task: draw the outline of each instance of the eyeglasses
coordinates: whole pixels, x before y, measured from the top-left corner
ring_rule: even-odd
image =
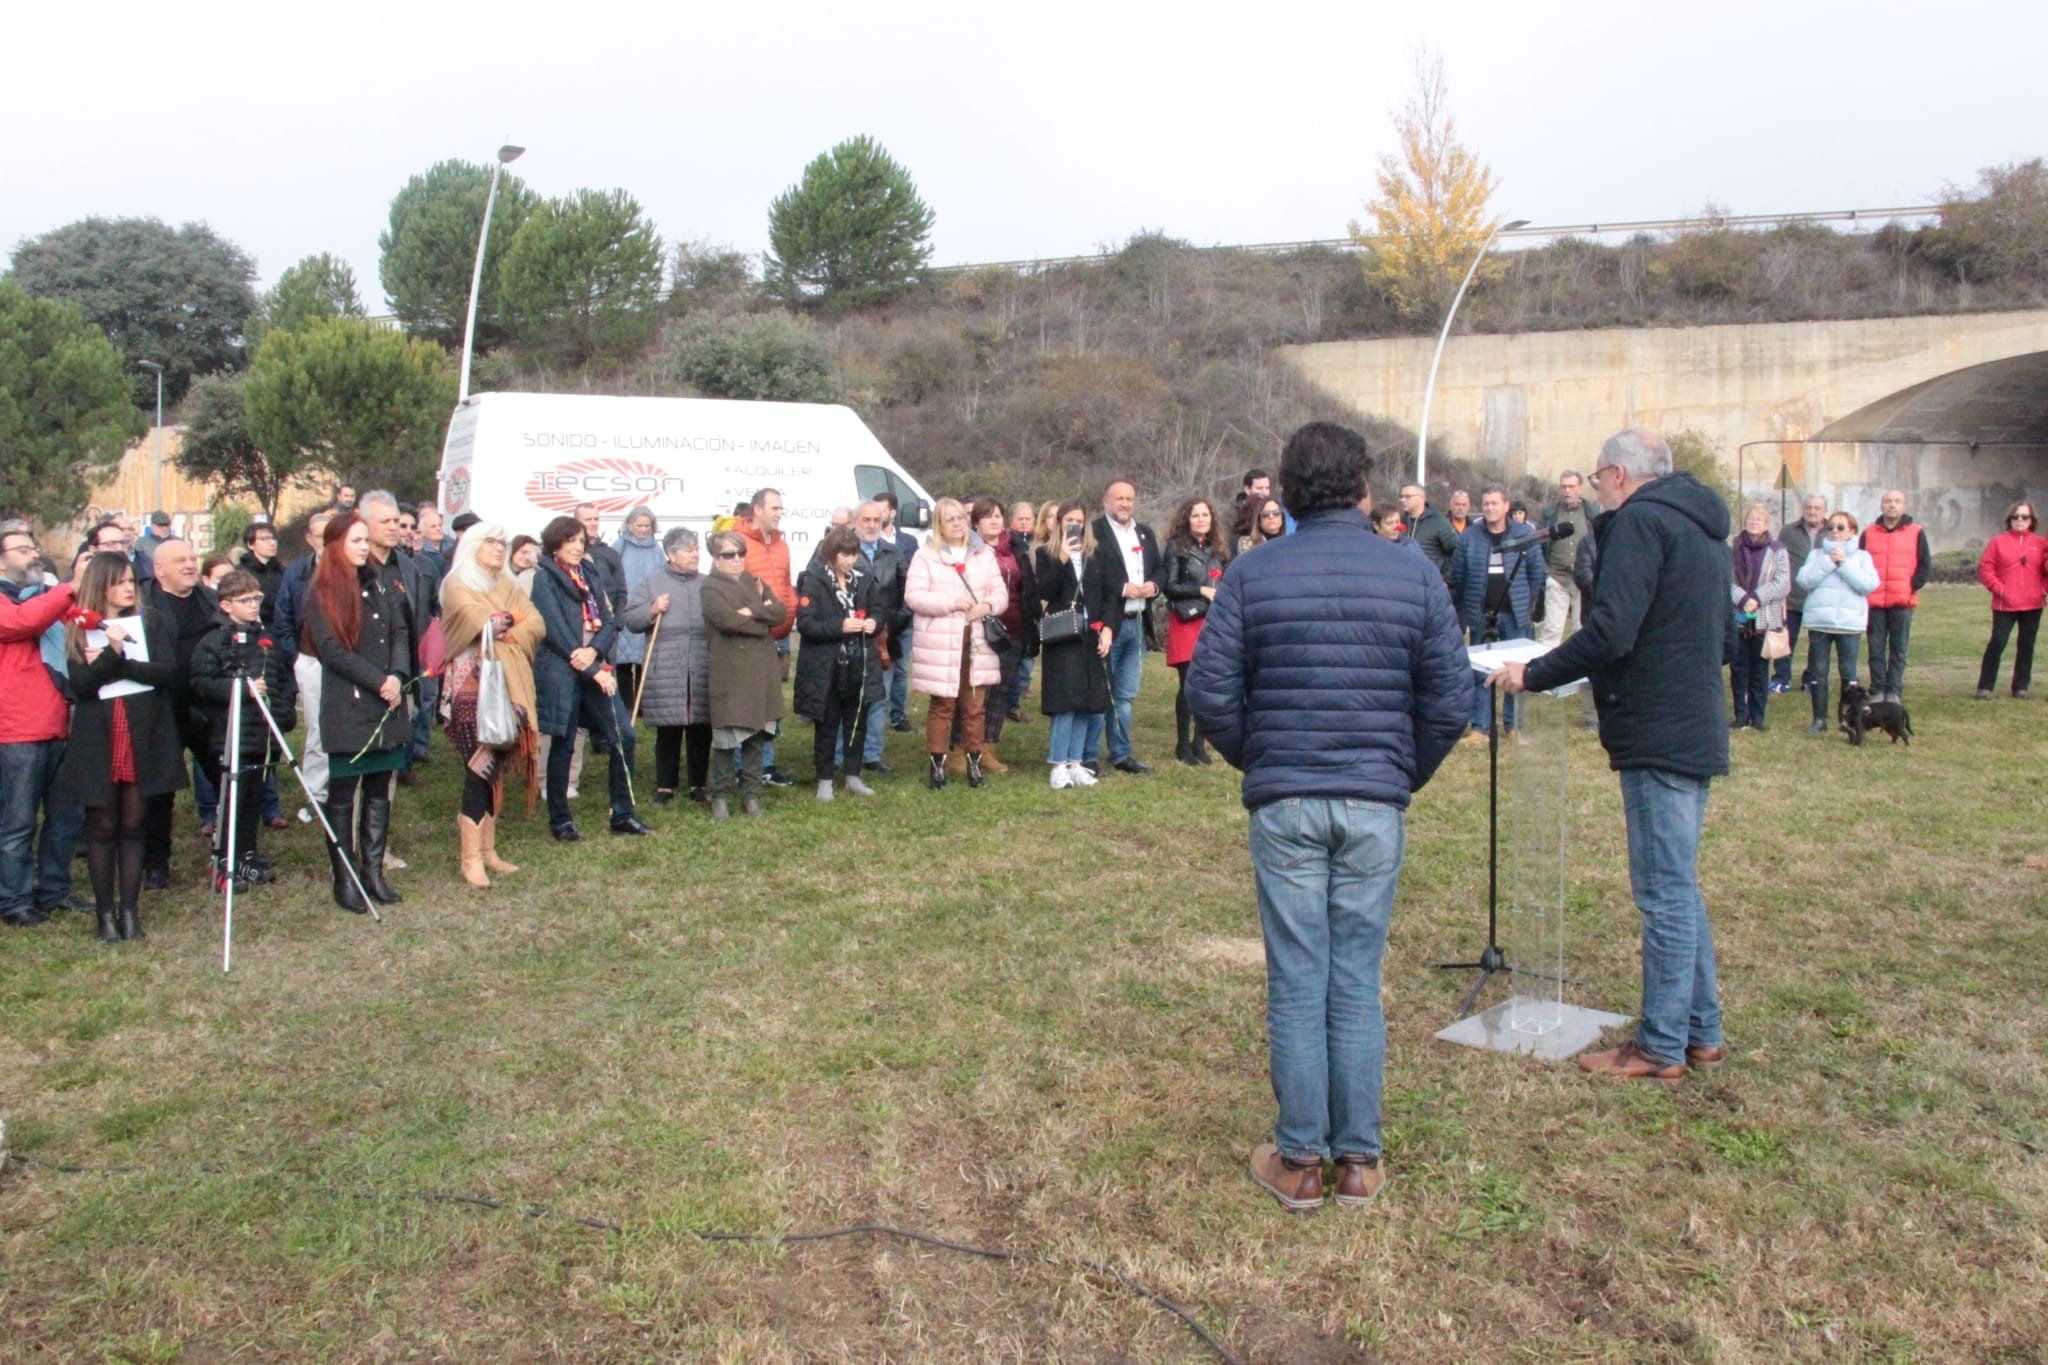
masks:
[[[484,545],[493,545],[501,547],[505,546],[507,542],[503,538],[495,537],[485,537],[480,543]]]
[[[224,603],[233,604],[239,603],[246,604],[259,604],[265,599],[265,594],[261,592],[254,592],[223,599]]]
[[[715,557],[721,560],[738,559],[743,560],[745,557],[745,551],[723,551],[715,553]]]
[[[22,551],[35,554],[37,546],[33,540],[22,540],[7,544],[0,548],[0,552],[10,552]]]
[[[133,543],[132,539],[124,538],[113,540],[102,540],[94,546],[95,550],[118,552],[130,548]]]

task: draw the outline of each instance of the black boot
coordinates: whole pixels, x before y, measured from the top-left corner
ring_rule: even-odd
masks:
[[[945,753],[933,753],[928,755],[929,765],[928,783],[932,790],[940,790],[946,786],[947,778],[945,767],[946,757]]]
[[[986,780],[982,765],[982,754],[975,752],[971,752],[966,755],[968,785],[973,789],[978,789],[984,786]]]
[[[1206,766],[1212,763],[1205,740],[1198,733],[1191,742],[1191,750],[1195,764]]]
[[[1828,728],[1826,720],[1826,689],[1810,680],[1807,685],[1812,706],[1813,718],[1809,730],[1815,733],[1825,733]]]
[[[118,930],[119,938],[124,941],[140,941],[146,939],[146,935],[139,924],[137,908],[131,904],[120,907],[118,922]]]
[[[358,862],[355,844],[353,799],[338,803],[330,802],[322,806],[337,838],[328,848],[333,879],[332,896],[339,909],[358,914],[367,914],[367,906],[357,887],[349,869]]]
[[[394,905],[402,902],[402,897],[386,882],[383,865],[389,829],[390,797],[372,797],[366,793],[361,800],[362,812],[361,857],[358,871],[370,896],[381,904]]]
[[[1191,717],[1184,695],[1177,695],[1175,702],[1176,743],[1175,754],[1177,761],[1187,765],[1193,765],[1197,762],[1190,739]]]
[[[99,940],[104,943],[113,943],[119,941],[119,934],[116,924],[115,913],[112,908],[96,908],[97,927]]]

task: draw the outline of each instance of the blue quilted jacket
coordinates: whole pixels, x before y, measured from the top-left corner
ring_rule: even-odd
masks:
[[[1472,712],[1474,684],[1456,614],[1439,573],[1422,554],[1374,535],[1364,514],[1348,508],[1321,510],[1301,519],[1297,533],[1262,544],[1231,561],[1206,620],[1187,680],[1188,700],[1200,730],[1243,775],[1242,800],[1249,809],[1286,798],[1362,799],[1405,807],[1459,739]]]

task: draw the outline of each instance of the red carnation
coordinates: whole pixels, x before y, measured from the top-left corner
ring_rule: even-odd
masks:
[[[1213,579],[1220,579],[1223,575],[1223,568],[1213,566],[1209,569],[1208,576]]]
[[[258,643],[261,648],[268,649],[273,648],[273,641],[267,637],[259,637]]]
[[[865,609],[856,609],[854,615],[856,619],[865,620],[868,614]]]

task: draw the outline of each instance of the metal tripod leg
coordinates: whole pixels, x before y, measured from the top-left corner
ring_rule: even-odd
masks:
[[[321,825],[326,838],[337,854],[352,883],[366,905],[373,920],[382,923],[376,900],[370,897],[353,864],[341,851],[340,842],[321,802],[316,797],[274,716],[261,695],[250,688],[249,695],[256,703],[286,763],[291,769],[305,793],[309,805]]]

